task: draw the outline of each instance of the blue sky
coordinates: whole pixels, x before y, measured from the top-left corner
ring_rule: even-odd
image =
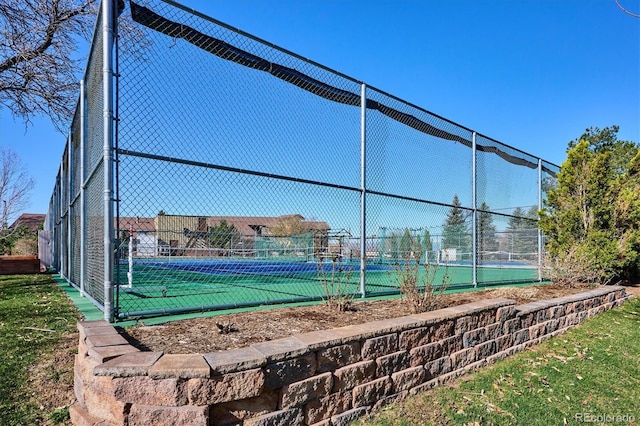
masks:
[[[620,139],[640,141],[640,20],[622,12],[613,0],[572,0],[364,1],[310,0],[252,1],[182,0],[183,4],[231,25],[426,109],[476,131],[556,164],[564,162],[567,143],[581,134],[586,127],[620,125]],[[37,184],[31,198],[30,212],[46,212],[66,137],[56,132],[46,119],[37,119],[26,130],[23,122],[15,121],[4,108],[0,113],[0,137],[2,145],[13,148],[26,164]],[[621,0],[631,11],[638,1]]]

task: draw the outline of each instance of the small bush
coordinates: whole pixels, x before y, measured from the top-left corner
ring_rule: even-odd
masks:
[[[543,262],[547,278],[557,284],[572,287],[578,283],[584,283],[592,285],[599,284],[610,284],[615,275],[608,266],[607,268],[608,263],[594,258],[594,253],[582,246],[572,246],[564,252],[560,252],[553,256],[547,255]]]
[[[38,243],[36,240],[27,238],[21,238],[16,240],[14,245],[11,251],[13,255],[18,255],[33,256],[38,254]]]
[[[420,313],[430,311],[437,308],[437,298],[444,293],[450,284],[450,279],[447,266],[443,267],[437,264],[430,264],[427,262],[422,262],[423,253],[421,245],[412,237],[410,241],[410,250],[404,252],[402,263],[396,267],[395,274],[395,279],[404,298],[410,306],[412,313]],[[441,268],[445,269],[443,274],[438,278]],[[440,283],[436,283],[439,278]]]
[[[325,264],[320,256],[317,269],[317,273],[323,288],[325,302],[330,309],[334,309],[340,312],[345,312],[351,309],[351,302],[354,296],[349,290],[349,281],[352,276],[352,268],[342,265],[338,256],[332,256],[330,269],[325,268]]]

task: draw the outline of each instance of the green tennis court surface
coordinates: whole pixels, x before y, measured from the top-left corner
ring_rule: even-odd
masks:
[[[132,266],[131,284],[129,288],[129,264],[118,264],[116,278],[120,285],[116,293],[121,318],[149,313],[167,313],[189,309],[204,310],[320,299],[334,292],[360,294],[360,264],[347,262],[339,264],[311,262],[197,259],[156,260],[138,259]],[[477,268],[478,284],[537,281],[537,269],[527,265],[494,266],[486,265]],[[366,280],[366,295],[386,294],[398,291],[397,265],[373,265],[367,265]],[[433,284],[441,284],[446,273],[450,286],[469,285],[472,281],[472,267],[459,265],[437,266]],[[422,269],[421,280],[425,273]]]

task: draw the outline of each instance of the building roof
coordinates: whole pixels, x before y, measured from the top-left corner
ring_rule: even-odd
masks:
[[[143,217],[119,217],[119,226],[120,230],[127,230],[131,229],[135,232],[155,232],[155,226],[153,218]]]
[[[326,222],[314,221],[307,221],[300,215],[282,215],[284,216],[272,217],[244,216],[213,216],[209,217],[209,225],[214,226],[220,223],[221,220],[225,220],[228,225],[233,225],[241,234],[248,235],[256,233],[260,234],[261,227],[267,229],[276,226],[281,220],[289,218],[299,218],[309,230],[329,230],[330,228]]]
[[[329,230],[330,226],[327,222],[319,221],[307,221],[300,214],[293,215],[284,215],[276,217],[250,216],[206,216],[208,226],[212,227],[218,225],[223,219],[229,226],[233,225],[242,235],[252,235],[256,234],[260,235],[263,229],[268,229],[278,225],[281,221],[289,218],[298,219],[303,222],[306,228],[310,230],[325,231]],[[129,229],[129,225],[132,225],[132,229],[142,231],[147,231],[151,232],[155,231],[154,218],[142,218],[120,217],[120,230]],[[188,218],[205,217],[205,216],[164,215],[176,218]]]
[[[228,225],[233,225],[241,234],[248,235],[256,233],[261,228],[267,228],[274,223],[275,219],[274,217],[245,216],[211,216],[209,219],[209,226],[217,226],[222,220],[226,221]]]
[[[44,223],[46,215],[44,214],[24,213],[18,217],[11,226],[11,228],[17,228],[21,226],[26,226],[32,231],[37,231]]]

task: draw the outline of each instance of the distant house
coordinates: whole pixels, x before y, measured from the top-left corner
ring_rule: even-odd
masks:
[[[138,233],[136,240],[136,252],[137,256],[142,257],[152,257],[161,254],[162,249],[163,248],[159,246],[157,237],[155,235],[142,231]]]
[[[232,254],[242,256],[272,257],[276,256],[301,257],[305,258],[327,252],[329,243],[329,233],[331,229],[328,223],[323,221],[308,220],[298,213],[273,217],[265,217],[213,216],[209,218],[211,226],[216,226],[224,220],[228,226],[233,225],[242,236]]]
[[[35,232],[42,228],[45,220],[46,215],[44,214],[22,213],[13,223],[10,227],[10,229],[15,229],[21,226],[26,226],[30,231]]]
[[[136,217],[120,217],[118,223],[122,238],[127,238],[131,234],[135,240],[134,254],[138,256],[149,257],[167,255],[205,256],[228,255],[244,256],[254,252],[258,240],[289,237],[307,233],[312,235],[309,245],[318,250],[325,251],[327,246],[327,235],[330,229],[326,222],[318,221],[309,221],[299,214],[286,215],[274,217],[244,216],[196,216],[160,214],[154,218]],[[224,221],[230,227],[234,227],[238,234],[233,240],[232,247],[212,247],[210,235],[212,230]]]
[[[134,255],[141,257],[153,257],[162,254],[162,247],[159,246],[154,219],[150,218],[136,216],[138,217],[119,217],[118,223],[122,239],[127,238],[131,234],[135,240],[134,249]]]
[[[271,217],[243,216],[213,216],[209,217],[209,222],[212,227],[224,220],[229,226],[233,225],[243,236],[287,236],[310,231],[326,232],[331,229],[327,222],[306,220],[302,215],[296,214]]]
[[[118,223],[119,227],[121,231],[125,231],[132,230],[134,235],[138,232],[155,232],[155,226],[153,218],[141,217],[137,216],[135,217],[120,217]]]
[[[245,256],[255,252],[257,240],[284,238],[304,234],[312,235],[309,245],[317,250],[323,250],[327,245],[327,234],[330,229],[329,224],[319,221],[308,221],[299,214],[276,216],[193,216],[161,214],[152,219],[157,240],[157,251],[159,255],[168,254],[174,256],[211,256],[236,255]],[[234,227],[238,234],[230,240],[229,247],[212,247],[210,235],[212,229],[220,225],[224,221],[230,227]]]

